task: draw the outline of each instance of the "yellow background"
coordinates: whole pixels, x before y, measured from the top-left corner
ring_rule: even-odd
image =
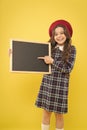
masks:
[[[36,41],[45,42],[49,40],[48,29],[52,22],[58,19],[66,19],[72,24],[74,32],[73,35],[72,40],[77,49],[77,54],[75,66],[72,72],[70,81],[69,98],[69,113],[64,116],[65,120],[65,130],[87,130],[87,83],[86,85],[87,77],[87,56],[86,58],[87,48],[87,7],[86,0],[30,0],[0,0],[0,130],[41,130],[40,125],[42,117],[42,110],[35,107],[34,104],[39,88],[42,78],[42,74],[11,73],[9,70],[10,68],[10,59],[8,55],[8,50],[10,46],[10,39],[18,39],[32,41]],[[55,130],[55,119],[53,114],[52,114],[50,130]]]

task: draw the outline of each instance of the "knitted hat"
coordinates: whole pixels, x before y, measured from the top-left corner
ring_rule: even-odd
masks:
[[[52,36],[52,32],[55,27],[59,25],[61,25],[65,26],[69,33],[72,38],[73,30],[71,25],[68,21],[64,20],[58,20],[54,22],[50,25],[49,30],[49,36],[51,37]]]

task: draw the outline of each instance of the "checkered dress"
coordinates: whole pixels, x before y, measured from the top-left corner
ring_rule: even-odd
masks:
[[[74,46],[71,46],[71,51],[69,59],[66,64],[65,62],[64,64],[64,61],[62,61],[62,51],[57,48],[53,51],[52,56],[54,60],[54,63],[52,65],[52,73],[50,74],[45,74],[43,77],[39,92],[37,98],[36,102],[35,103],[36,106],[44,109],[50,112],[60,113],[62,114],[67,113],[68,109],[68,91],[69,81],[70,73],[74,65],[74,63],[76,55],[76,50]]]

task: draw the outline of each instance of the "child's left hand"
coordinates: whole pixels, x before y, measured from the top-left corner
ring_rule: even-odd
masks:
[[[46,56],[42,57],[38,57],[38,59],[43,59],[46,64],[52,64],[54,60],[53,59],[53,58],[49,56]]]

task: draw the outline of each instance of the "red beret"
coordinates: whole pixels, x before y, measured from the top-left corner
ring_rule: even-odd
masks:
[[[72,37],[73,31],[71,24],[67,21],[65,20],[58,20],[54,22],[50,25],[49,30],[49,36],[51,37],[52,36],[52,32],[55,27],[59,25],[62,25],[66,27],[71,37]]]

